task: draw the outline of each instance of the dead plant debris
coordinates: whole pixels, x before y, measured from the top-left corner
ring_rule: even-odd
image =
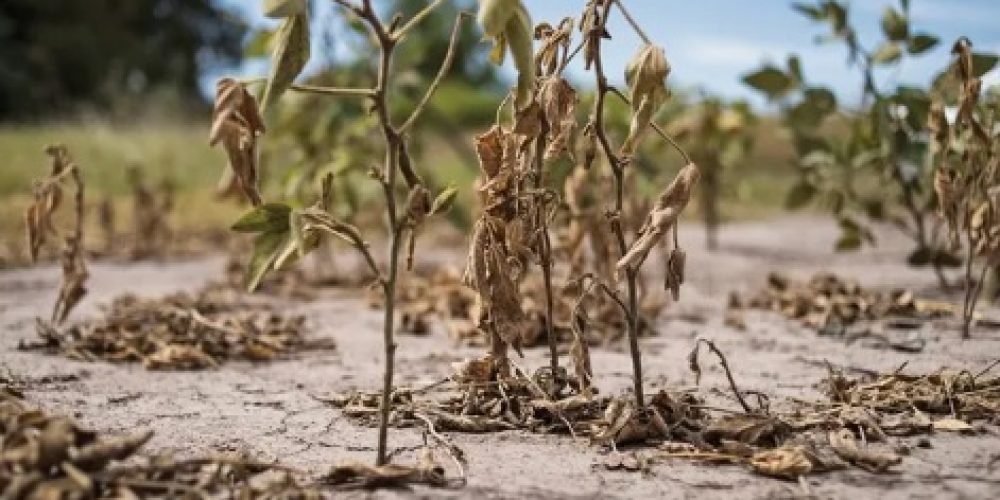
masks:
[[[750,294],[731,293],[726,320],[729,325],[746,325],[738,312],[747,309],[761,309],[777,312],[823,335],[847,337],[853,340],[865,337],[881,338],[884,344],[901,351],[921,351],[924,341],[892,342],[868,328],[874,324],[901,330],[915,330],[928,321],[955,316],[957,308],[950,303],[917,298],[912,291],[901,289],[885,292],[863,288],[858,282],[827,273],[818,273],[805,282],[797,282],[777,273],[771,273],[764,288]]]
[[[65,498],[131,499],[144,498],[287,498],[322,499],[320,485],[306,485],[296,480],[297,471],[280,465],[256,461],[241,455],[180,459],[168,455],[140,456],[140,451],[153,435],[150,431],[121,435],[108,435],[85,429],[68,417],[50,414],[31,407],[16,395],[6,390],[0,392],[0,486],[4,499]]]
[[[262,301],[252,302],[245,296],[227,287],[209,286],[193,294],[181,292],[157,299],[142,298],[128,294],[116,298],[105,308],[104,316],[63,328],[39,320],[36,327],[41,341],[22,345],[21,349],[40,349],[64,355],[72,359],[91,361],[100,360],[111,362],[140,362],[149,370],[192,370],[214,368],[226,361],[237,359],[262,362],[286,357],[305,350],[333,348],[332,343],[308,341],[304,336],[305,317],[284,315]]]

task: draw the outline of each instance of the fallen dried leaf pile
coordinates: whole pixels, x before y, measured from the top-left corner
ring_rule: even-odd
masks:
[[[909,290],[894,290],[887,293],[863,288],[856,282],[826,273],[816,274],[806,282],[796,282],[776,273],[770,273],[766,287],[749,295],[733,293],[730,298],[730,310],[739,310],[747,308],[770,310],[777,312],[825,335],[844,335],[848,327],[862,323],[884,320],[902,327],[920,326],[914,323],[954,315],[955,307],[948,303],[919,299]]]
[[[318,489],[298,485],[289,470],[277,465],[256,462],[240,457],[225,457],[178,460],[168,456],[153,456],[141,463],[136,453],[152,438],[152,431],[120,436],[108,436],[84,429],[71,419],[63,416],[54,416],[28,406],[15,391],[4,388],[0,392],[0,488],[4,498],[111,498],[126,499],[149,498],[207,498],[212,495],[227,495],[231,498],[321,498]]]
[[[228,360],[269,361],[306,350],[333,348],[331,342],[310,342],[303,337],[305,317],[280,314],[263,302],[252,302],[240,293],[225,287],[210,286],[194,294],[178,293],[158,299],[148,299],[129,294],[114,299],[102,317],[61,329],[44,322],[37,322],[41,342],[22,345],[24,349],[41,349],[59,353],[72,359],[117,362],[141,362],[147,369],[160,370],[213,368]]]

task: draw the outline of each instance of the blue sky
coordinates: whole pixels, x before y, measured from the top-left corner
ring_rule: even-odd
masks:
[[[791,51],[800,55],[807,80],[832,87],[844,103],[858,100],[860,82],[857,72],[847,70],[845,50],[838,44],[817,45],[813,41],[816,36],[827,32],[827,26],[814,23],[791,9],[791,0],[625,0],[626,4],[650,37],[664,48],[673,68],[671,77],[672,84],[685,88],[695,88],[732,98],[749,98],[760,106],[764,102],[740,82],[740,76],[767,61],[782,64]],[[939,36],[942,41],[935,49],[916,59],[907,59],[901,64],[880,72],[880,80],[890,85],[898,83],[926,84],[948,62],[950,43],[963,34],[973,40],[977,51],[1000,52],[1000,0],[911,0],[911,31],[926,31]],[[614,39],[606,44],[607,71],[613,80],[621,80],[624,66],[640,42],[618,14],[608,25]],[[898,4],[897,0],[855,0],[850,3],[852,21],[858,29],[863,44],[871,48],[880,36],[879,20],[884,7]],[[555,23],[563,17],[579,13],[586,0],[524,0],[535,21],[546,20]],[[269,21],[260,16],[260,0],[217,0],[243,13],[253,24],[268,25]],[[258,75],[266,71],[266,64],[252,62],[239,70],[242,75]],[[591,79],[577,66],[570,69],[570,77]],[[1000,82],[997,70],[986,77],[987,84]],[[334,7],[320,0],[321,16]]]

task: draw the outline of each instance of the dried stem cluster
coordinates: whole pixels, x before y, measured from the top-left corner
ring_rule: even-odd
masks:
[[[936,165],[934,184],[939,206],[939,213],[949,226],[952,247],[956,250],[962,246],[960,234],[965,234],[965,290],[963,308],[963,338],[970,338],[976,305],[982,293],[988,270],[996,267],[1000,260],[1000,195],[1000,158],[996,151],[997,138],[996,125],[1000,116],[1000,104],[995,98],[981,103],[982,79],[976,76],[971,42],[963,37],[955,43],[952,50],[955,60],[950,69],[950,81],[958,99],[958,112],[952,125],[945,115],[946,97],[938,95],[930,110],[928,128],[931,138],[931,159]],[[978,260],[981,266],[977,277],[974,268]]]
[[[610,230],[613,240],[591,237],[600,276],[611,281],[624,274],[626,299],[620,299],[618,290],[590,272],[571,280],[580,286],[581,296],[573,310],[572,324],[576,339],[587,322],[582,300],[597,288],[621,308],[632,354],[636,408],[644,407],[641,359],[638,343],[640,269],[651,249],[668,235],[674,235],[667,260],[666,287],[676,296],[683,279],[684,254],[678,246],[676,224],[699,178],[699,170],[681,150],[687,164],[656,201],[632,242],[624,222],[627,175],[631,161],[649,128],[677,146],[651,119],[668,96],[665,81],[670,69],[662,48],[653,45],[618,0],[591,0],[578,23],[583,40],[571,50],[575,20],[567,17],[555,27],[545,22],[533,27],[520,1],[485,1],[480,4],[479,20],[487,35],[494,38],[500,56],[509,46],[519,73],[510,127],[501,126],[498,112],[498,122],[490,131],[476,138],[482,171],[481,196],[484,207],[473,234],[465,282],[478,292],[482,306],[478,325],[491,336],[493,346],[487,359],[498,375],[507,373],[507,345],[518,347],[524,320],[518,288],[529,263],[537,263],[543,271],[546,293],[546,322],[550,351],[551,381],[560,373],[552,315],[552,246],[549,234],[554,191],[547,187],[547,164],[566,155],[577,167],[567,183],[567,203],[571,211],[570,254],[580,256],[585,223],[581,220],[588,207],[580,188],[600,151],[614,178],[613,205],[605,211],[605,231]],[[626,70],[629,96],[609,85],[601,53],[602,40],[608,37],[607,20],[616,5],[645,42]],[[583,155],[575,153],[577,91],[561,76],[568,63],[581,52],[596,81],[594,107],[582,131]],[[632,108],[632,121],[628,135],[616,150],[605,127],[605,109],[608,94],[615,94]],[[578,374],[589,373],[589,360],[576,341],[573,354]],[[532,47],[530,32],[539,45],[530,55],[532,66],[523,64],[525,47]],[[599,262],[602,258],[619,260],[614,269]],[[577,263],[572,271],[584,272]]]

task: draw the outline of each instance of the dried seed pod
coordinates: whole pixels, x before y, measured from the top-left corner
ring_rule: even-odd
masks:
[[[209,137],[211,147],[221,142],[228,156],[231,169],[239,187],[254,206],[259,206],[262,202],[257,186],[258,173],[257,138],[266,131],[254,97],[236,80],[227,77],[218,82],[212,125]]]
[[[675,248],[669,252],[665,268],[665,278],[664,289],[670,291],[674,301],[679,300],[680,287],[684,282],[684,275],[686,256],[685,251]]]
[[[695,163],[690,163],[683,168],[660,196],[646,218],[637,238],[633,243],[629,250],[618,262],[616,267],[619,273],[626,268],[637,269],[641,266],[649,252],[654,246],[677,222],[678,218],[690,199],[691,194],[700,177],[700,173]]]

